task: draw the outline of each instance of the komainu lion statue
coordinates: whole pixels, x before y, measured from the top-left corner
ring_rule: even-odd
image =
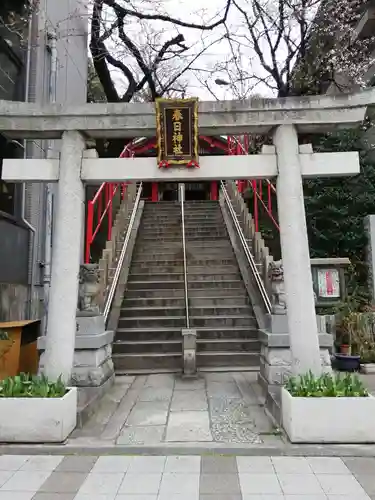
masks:
[[[287,309],[285,293],[284,284],[284,274],[282,260],[270,262],[268,270],[268,276],[270,283],[271,292],[271,296],[272,314],[285,314]]]

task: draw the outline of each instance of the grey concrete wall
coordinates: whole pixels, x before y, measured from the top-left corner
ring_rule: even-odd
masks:
[[[56,102],[63,104],[81,104],[86,102],[87,84],[87,58],[88,14],[87,8],[88,0],[40,0],[39,8],[33,16],[29,88],[29,101],[42,104],[50,102],[50,85],[51,55],[49,49],[48,33],[55,33],[57,38],[56,45],[57,53]],[[46,192],[46,186],[42,184],[32,184],[28,183],[26,191],[26,218],[36,230],[33,252],[30,248],[30,281],[32,265],[36,291],[34,295],[36,302],[43,300],[43,264],[45,260]],[[41,141],[32,141],[27,144],[27,157],[42,158],[48,154],[59,155],[60,142],[49,143]],[[39,308],[39,304],[35,304],[34,310]]]

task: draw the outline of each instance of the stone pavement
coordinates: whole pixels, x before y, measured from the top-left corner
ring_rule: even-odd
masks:
[[[256,381],[257,374],[250,372],[234,372],[232,373],[203,373],[198,379],[187,380],[176,374],[159,374],[144,376],[132,376],[116,377],[115,385],[104,397],[99,408],[82,429],[77,429],[68,440],[68,444],[83,445],[87,443],[126,445],[167,445],[182,443],[215,443],[270,444],[280,439],[259,402],[259,387]]]
[[[375,458],[304,457],[276,457],[170,456],[42,456],[0,455],[0,500],[363,500],[375,499]]]

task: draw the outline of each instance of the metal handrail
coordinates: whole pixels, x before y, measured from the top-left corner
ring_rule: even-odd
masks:
[[[186,320],[186,328],[190,328],[189,310],[188,297],[188,288],[187,269],[186,248],[185,225],[185,215],[184,208],[185,188],[184,184],[179,184],[180,195],[181,209],[182,231],[182,240],[183,254],[184,276],[184,286],[185,298]]]
[[[103,314],[105,323],[106,324],[112,304],[121,271],[126,253],[137,212],[141,196],[142,190],[142,183],[141,181],[137,192],[133,209],[124,241],[114,276],[111,285],[105,305]]]
[[[272,305],[260,275],[253,257],[251,253],[247,242],[242,229],[239,222],[232,203],[228,194],[225,185],[221,180],[221,186],[223,195],[226,202],[228,206],[229,212],[231,216],[238,234],[251,270],[253,274],[258,287],[267,312],[270,315],[272,311]]]

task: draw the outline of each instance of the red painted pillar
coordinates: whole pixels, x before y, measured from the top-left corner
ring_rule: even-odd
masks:
[[[153,182],[152,185],[152,192],[151,201],[153,202],[157,202],[158,200],[158,184],[157,182]]]
[[[211,201],[217,201],[218,199],[218,186],[217,181],[211,181],[211,190],[210,197]]]

